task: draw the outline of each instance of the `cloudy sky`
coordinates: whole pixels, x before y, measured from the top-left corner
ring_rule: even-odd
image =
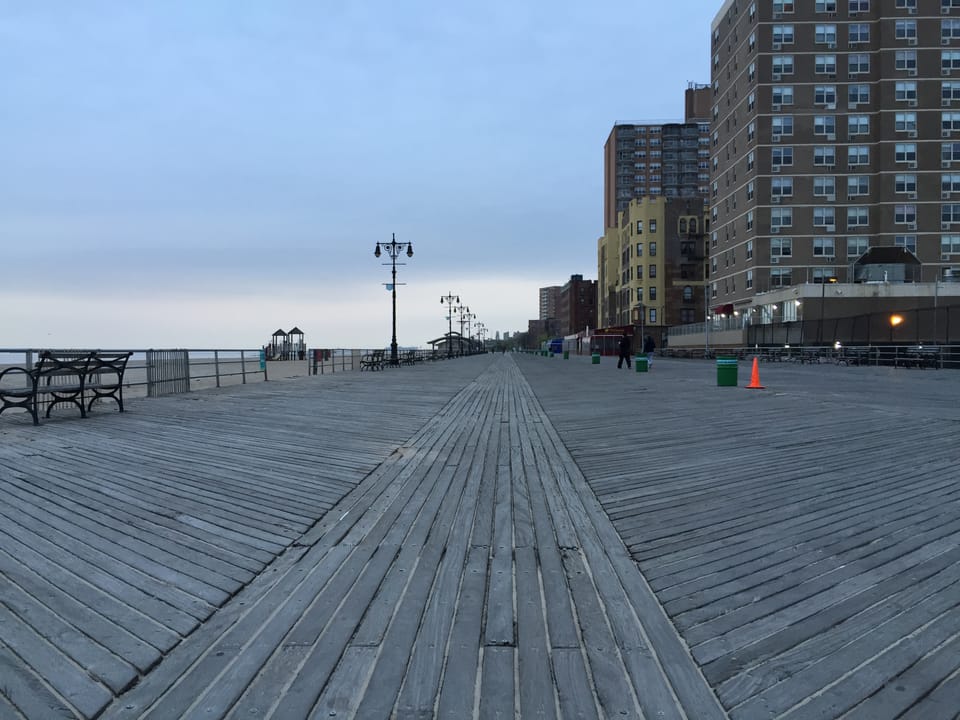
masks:
[[[537,287],[562,283],[576,272],[596,279],[596,239],[602,232],[602,147],[614,122],[681,121],[687,82],[709,82],[709,26],[721,0],[598,0],[594,2],[495,0],[467,4],[442,0],[276,0],[0,1],[0,258],[0,347],[126,347],[255,348],[267,342],[274,329],[299,326],[314,347],[378,347],[391,340],[389,269],[372,255],[376,241],[412,241],[416,255],[399,269],[398,342],[419,346],[447,330],[441,296],[453,291],[492,332],[521,330],[538,312]]]

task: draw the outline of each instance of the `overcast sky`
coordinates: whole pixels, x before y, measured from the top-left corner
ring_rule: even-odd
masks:
[[[422,346],[448,326],[439,297],[453,291],[492,332],[522,330],[538,312],[537,287],[564,283],[572,273],[596,279],[596,240],[602,233],[602,148],[614,122],[681,121],[687,82],[709,82],[709,26],[721,0],[598,0],[591,2],[496,0],[465,4],[446,0],[301,0],[185,0],[0,2],[0,258],[0,347],[127,347],[254,348],[268,342],[274,329],[300,327],[312,347],[379,347],[390,342],[389,269],[372,255],[376,241],[412,241],[416,255],[398,270],[398,342]]]

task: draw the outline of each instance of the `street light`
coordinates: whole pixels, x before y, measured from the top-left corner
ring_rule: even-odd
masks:
[[[469,315],[469,307],[461,304],[454,309],[459,315],[460,332],[459,345],[459,354],[463,356],[463,347],[462,343],[463,337],[463,327],[466,322],[468,322],[467,318]]]
[[[890,342],[893,343],[894,337],[894,329],[898,326],[904,322],[904,318],[898,314],[893,314],[889,316],[890,332]]]
[[[397,258],[401,252],[405,252],[408,258],[413,256],[412,242],[397,242],[392,232],[392,239],[389,243],[385,242],[377,242],[375,247],[374,256],[380,258],[382,250],[386,250],[391,259],[392,275],[392,283],[385,284],[392,293],[392,332],[390,365],[395,366],[399,365],[397,341],[396,336],[396,274]]]
[[[459,303],[460,301],[459,296],[456,296],[449,292],[446,296],[441,296],[440,300],[441,304],[447,303],[448,309],[448,329],[447,342],[448,358],[452,356],[452,325],[453,303]]]

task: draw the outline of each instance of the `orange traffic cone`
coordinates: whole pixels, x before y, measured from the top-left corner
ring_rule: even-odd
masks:
[[[758,358],[755,355],[753,362],[750,383],[744,387],[750,389],[766,389],[760,384]]]

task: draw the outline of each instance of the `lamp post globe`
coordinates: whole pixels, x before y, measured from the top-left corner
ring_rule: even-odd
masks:
[[[383,263],[391,265],[391,283],[386,284],[391,291],[392,297],[392,329],[390,361],[390,366],[399,366],[398,349],[396,334],[396,290],[397,286],[396,277],[397,258],[404,252],[408,258],[413,256],[412,242],[397,242],[393,233],[391,242],[376,242],[374,254],[377,258],[381,257],[383,251],[386,251],[390,258],[390,263]]]

